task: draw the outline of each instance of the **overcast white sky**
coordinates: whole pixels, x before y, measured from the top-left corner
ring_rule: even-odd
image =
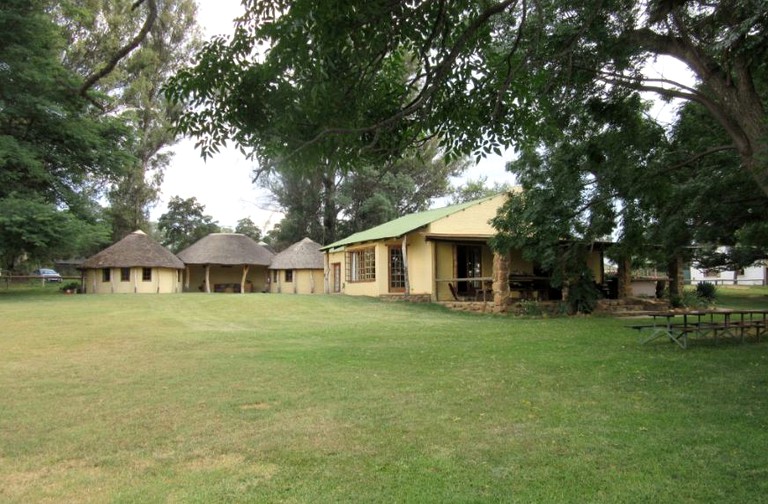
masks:
[[[222,226],[234,228],[238,220],[248,217],[263,231],[267,231],[283,217],[275,210],[268,192],[255,186],[251,180],[254,162],[246,160],[236,149],[227,149],[205,162],[201,158],[191,139],[183,139],[171,149],[175,154],[170,166],[166,169],[160,202],[150,213],[150,219],[157,220],[167,209],[167,203],[173,195],[185,198],[195,197],[205,208],[205,212]],[[232,33],[234,25],[233,20],[243,12],[240,0],[198,0],[198,19],[206,37]],[[489,182],[513,183],[515,178],[504,170],[505,160],[494,155],[469,169],[464,178],[473,180],[486,176]],[[669,115],[674,105],[661,105],[653,111],[653,115]],[[458,185],[463,181],[454,181]]]

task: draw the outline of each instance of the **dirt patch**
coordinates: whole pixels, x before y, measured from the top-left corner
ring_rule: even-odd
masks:
[[[259,402],[255,402],[257,403],[244,404],[240,406],[240,409],[244,411],[251,410],[267,410],[271,409],[271,405],[269,403]]]

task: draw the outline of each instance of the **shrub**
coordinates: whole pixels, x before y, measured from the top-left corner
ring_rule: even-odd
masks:
[[[543,315],[543,311],[541,306],[538,301],[534,300],[528,300],[524,299],[520,301],[520,311],[521,315],[527,316],[538,317]]]
[[[708,282],[701,282],[697,284],[696,291],[696,295],[700,298],[709,302],[714,301],[716,296],[716,288],[715,284]]]
[[[597,305],[597,302],[601,295],[593,280],[591,273],[585,271],[578,279],[569,286],[568,293],[568,302],[571,313],[581,313],[588,314],[593,312]]]
[[[71,281],[62,285],[60,289],[63,292],[67,292],[67,291],[80,293],[81,291],[81,286],[80,282],[76,281]]]

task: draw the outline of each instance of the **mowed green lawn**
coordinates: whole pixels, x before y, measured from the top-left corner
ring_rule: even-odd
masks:
[[[768,343],[693,345],[686,351],[662,340],[642,347],[627,320],[593,317],[535,319],[450,313],[436,306],[389,303],[348,297],[273,295],[166,295],[69,296],[0,293],[0,502],[384,502],[670,502],[765,502],[768,491]],[[764,291],[757,290],[752,304],[768,306]]]

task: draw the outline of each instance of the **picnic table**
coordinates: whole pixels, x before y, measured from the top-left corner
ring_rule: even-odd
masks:
[[[758,342],[762,335],[766,332],[768,320],[768,309],[733,310],[729,309],[709,309],[705,310],[650,312],[646,314],[653,320],[650,324],[636,324],[628,327],[639,331],[641,335],[640,340],[642,344],[665,337],[678,345],[683,349],[687,348],[689,337],[712,338],[716,341],[720,338],[729,338],[738,339],[743,342],[747,337],[754,337]]]

